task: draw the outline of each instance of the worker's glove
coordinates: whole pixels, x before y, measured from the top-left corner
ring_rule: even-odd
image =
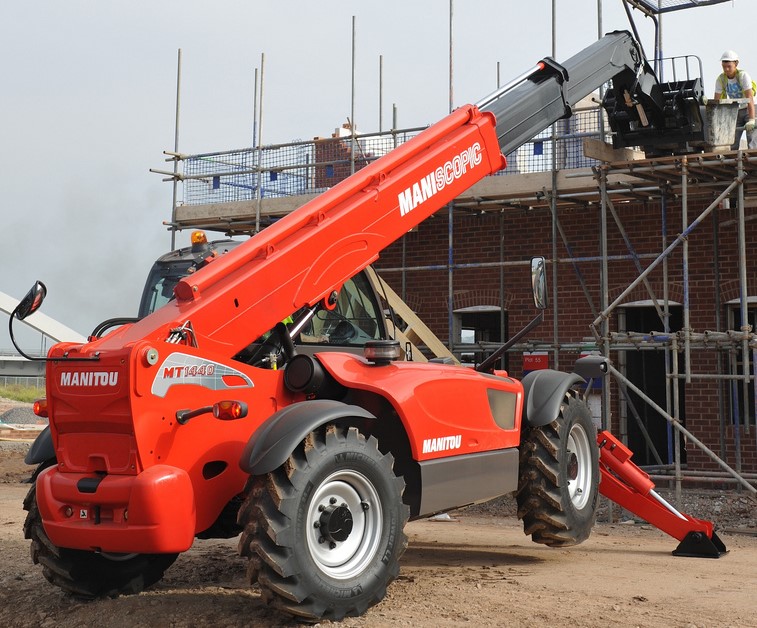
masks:
[[[746,123],[744,129],[745,127],[746,132],[750,133],[754,131],[755,127],[755,119],[748,119]]]

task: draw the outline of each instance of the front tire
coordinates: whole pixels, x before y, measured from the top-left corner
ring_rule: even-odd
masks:
[[[547,425],[524,430],[520,453],[520,472],[517,498],[519,519],[523,520],[525,534],[531,535],[533,541],[555,547],[564,547],[580,543],[588,538],[595,521],[598,498],[599,471],[596,432],[588,406],[568,392],[556,420]]]
[[[42,470],[52,464],[48,462],[40,465],[32,478],[32,485],[24,500],[23,507],[28,512],[24,524],[24,536],[31,541],[30,549],[32,561],[42,566],[43,574],[46,579],[66,592],[79,598],[90,599],[101,597],[115,597],[122,594],[136,594],[160,580],[165,572],[177,558],[178,554],[145,554],[113,555],[56,547],[45,533],[36,498],[36,478]]]
[[[366,437],[353,427],[345,428],[330,425],[310,433],[282,466],[267,475],[250,477],[246,489],[246,499],[239,513],[239,523],[244,527],[239,544],[239,552],[250,559],[248,573],[251,583],[258,582],[267,603],[282,611],[311,621],[323,619],[339,620],[347,616],[358,616],[383,599],[387,586],[399,575],[399,560],[408,544],[404,528],[410,510],[402,501],[404,481],[394,475],[392,454],[382,454],[374,437]]]

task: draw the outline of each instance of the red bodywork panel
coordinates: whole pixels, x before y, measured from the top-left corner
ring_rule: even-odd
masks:
[[[209,527],[227,502],[243,490],[247,475],[238,467],[242,449],[255,429],[278,408],[279,402],[286,404],[294,399],[283,387],[282,372],[256,368],[182,345],[154,344],[162,359],[150,367],[142,359],[147,345],[140,343],[126,350],[101,356],[99,362],[49,362],[47,372],[50,425],[59,463],[39,478],[38,500],[46,531],[57,546],[117,552],[170,552],[188,550],[195,534]],[[195,418],[182,426],[176,421],[177,410],[207,406],[230,396],[248,401],[250,412],[248,418],[221,423],[209,413]],[[78,490],[77,483],[102,477],[92,494]],[[50,357],[57,355],[60,347],[54,347]]]
[[[79,487],[79,483],[93,476],[89,474],[63,473],[57,468],[46,469],[37,479],[37,498],[46,533],[54,544],[66,547],[122,553],[171,553],[185,551],[191,547],[196,531],[196,517],[194,491],[188,474],[180,468],[164,465],[156,465],[135,476],[105,475],[89,500]]]
[[[413,458],[420,461],[449,456],[517,447],[519,443],[523,400],[523,386],[518,380],[481,374],[472,370],[454,366],[408,362],[395,362],[382,366],[371,365],[362,359],[350,354],[324,352],[318,354],[319,360],[335,379],[351,388],[373,392],[387,399],[393,406],[400,418],[410,441]]]

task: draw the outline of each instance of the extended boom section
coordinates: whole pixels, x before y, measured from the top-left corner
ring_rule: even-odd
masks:
[[[180,281],[175,290],[176,300],[127,331],[118,344],[147,337],[190,320],[198,344],[225,352],[239,350],[303,305],[313,305],[328,297],[346,281],[377,258],[380,251],[482,178],[502,168],[505,164],[494,129],[494,116],[465,105],[438,123],[266,229],[204,268]]]
[[[537,70],[519,85],[501,90],[479,103],[480,109],[496,114],[497,132],[503,152],[507,155],[558,119],[571,116],[572,108],[582,99],[606,84],[606,91],[602,103],[612,134],[612,144],[616,148],[641,146],[648,155],[685,153],[707,148],[709,135],[707,117],[703,112],[701,77],[661,83],[644,56],[639,45],[627,31],[616,31],[607,35],[561,64],[549,58],[544,59]]]
[[[491,111],[497,118],[497,133],[504,154],[508,154],[556,121],[572,115],[572,106],[611,80],[617,92],[628,94],[629,102],[633,102],[637,120],[645,119],[645,112],[661,111],[664,104],[656,75],[645,60],[638,44],[627,31],[617,31],[608,34],[562,64],[548,58],[544,59],[537,70],[520,84],[493,94],[479,103],[482,111]]]

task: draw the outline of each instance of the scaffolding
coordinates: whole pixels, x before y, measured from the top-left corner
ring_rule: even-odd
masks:
[[[753,440],[757,440],[757,401],[754,384],[757,361],[757,339],[748,317],[749,290],[747,283],[746,210],[747,198],[754,195],[757,181],[757,154],[739,151],[720,154],[685,155],[680,157],[611,164],[595,169],[601,201],[604,226],[609,212],[632,249],[610,195],[609,174],[633,177],[652,184],[644,187],[645,198],[657,200],[663,209],[670,198],[678,198],[682,213],[682,230],[644,270],[638,264],[639,276],[610,303],[608,297],[609,273],[606,257],[602,265],[602,310],[590,326],[605,355],[626,347],[650,347],[664,352],[666,375],[669,383],[668,408],[662,409],[617,369],[609,367],[626,399],[628,387],[658,412],[674,430],[674,475],[678,497],[684,477],[681,467],[680,439],[682,435],[705,453],[731,478],[755,495],[757,491],[743,473],[740,437],[753,431]],[[741,329],[696,332],[691,327],[690,277],[689,238],[712,212],[730,204],[734,199],[736,203],[739,278],[738,283]],[[751,414],[755,424],[750,427],[750,404],[743,403],[744,415],[734,414],[735,470],[683,426],[679,406],[679,383],[705,379],[723,382],[733,388],[741,385],[744,402],[748,399],[750,382],[752,386]],[[609,331],[610,314],[642,283],[666,328],[662,334],[625,334]],[[683,278],[683,329],[673,335],[667,327],[670,300],[668,292],[657,296],[646,278],[660,265],[663,270],[663,286],[669,286],[667,261],[671,253],[680,248]],[[714,350],[725,353],[731,364],[730,373],[711,373],[693,372],[692,354],[696,351]],[[715,302],[717,311],[715,318],[720,328],[720,292],[716,263]],[[690,203],[698,202],[708,205],[690,220]],[[722,418],[729,415],[723,396],[719,396],[718,413]],[[714,261],[720,258],[718,234],[712,240]],[[707,476],[695,474],[693,480],[722,480],[723,476]],[[741,352],[742,375],[736,374],[736,357]],[[601,236],[603,253],[607,251],[606,232],[604,228]],[[609,407],[609,398],[603,398],[603,407]],[[683,368],[679,367],[679,357],[683,355]],[[723,424],[721,420],[721,444],[723,440]],[[609,396],[609,388],[602,392]],[[751,482],[757,477],[753,472]]]
[[[645,431],[628,393],[630,389],[670,424],[674,445],[673,465],[665,465],[646,434],[647,441],[659,464],[653,468],[657,479],[674,479],[678,495],[684,480],[699,482],[734,482],[756,496],[757,473],[744,471],[741,438],[751,437],[750,450],[754,451],[757,445],[757,400],[754,390],[754,375],[757,362],[757,336],[748,321],[749,288],[747,284],[747,222],[757,216],[747,216],[746,209],[757,205],[757,152],[735,151],[721,154],[699,154],[601,164],[592,169],[596,184],[594,196],[586,191],[565,194],[558,188],[551,189],[551,198],[537,192],[531,197],[491,200],[488,205],[541,207],[551,209],[555,230],[569,254],[569,258],[549,260],[554,264],[571,263],[585,296],[591,301],[588,288],[579,268],[581,262],[597,260],[578,259],[570,254],[571,246],[561,225],[559,210],[577,203],[585,207],[596,203],[600,209],[601,287],[600,308],[590,326],[595,344],[606,357],[617,354],[621,363],[624,351],[650,350],[662,353],[666,367],[667,408],[661,407],[614,365],[609,367],[623,403]],[[738,247],[738,307],[742,324],[739,329],[721,330],[720,317],[716,314],[716,330],[695,331],[690,324],[691,309],[688,240],[715,210],[735,204]],[[730,404],[735,412],[733,425],[735,460],[733,467],[724,462],[724,424],[721,420],[721,454],[717,454],[683,426],[679,405],[679,383],[715,379],[730,388],[731,396],[719,396],[717,410],[720,417],[728,417]],[[681,206],[683,228],[658,255],[643,260],[635,251],[616,205],[620,203],[655,202],[664,212],[671,199]],[[638,296],[641,289],[657,311],[663,331],[640,333],[615,332],[610,329],[611,315],[633,295]],[[670,285],[667,261],[674,251],[680,252],[683,278],[683,328],[674,334],[668,329],[670,293],[656,294],[647,278],[653,271],[662,269],[664,287]],[[609,224],[612,219],[621,234],[639,275],[610,301],[610,256],[607,241]],[[720,467],[720,472],[708,473],[684,470],[681,464],[681,436],[701,450]],[[729,372],[695,372],[693,355],[697,352],[714,350],[723,354],[730,365]],[[516,349],[553,351],[557,362],[560,350],[579,350],[583,344],[555,343],[521,346]],[[602,387],[602,417],[609,417],[613,406],[610,387]],[[752,401],[743,405],[743,414],[737,414],[738,403],[729,404],[728,399],[735,399],[740,386],[742,399]],[[715,280],[715,302],[718,313],[722,305],[720,298],[721,285]],[[720,257],[717,235],[712,241],[714,261]],[[705,204],[705,208],[690,220],[691,207]],[[553,338],[561,338],[557,326]],[[672,471],[672,475],[663,475],[662,471]]]
[[[167,161],[181,165],[181,171],[176,173],[155,169],[151,171],[167,176],[166,180],[183,182],[183,197],[174,210],[175,223],[166,223],[170,228],[179,230],[192,226],[244,234],[254,231],[253,219],[259,217],[266,224],[291,211],[291,203],[278,203],[285,209],[277,211],[277,203],[267,202],[276,199],[301,198],[319,194],[414,137],[427,127],[415,127],[376,133],[358,133],[348,128],[345,134],[335,132],[332,137],[189,155],[169,151]],[[549,128],[507,156],[508,166],[495,176],[549,172],[555,159],[559,169],[588,169],[601,162],[584,154],[583,139],[607,139],[600,134],[601,112],[595,105],[577,109],[571,118],[558,122],[555,146]],[[240,203],[240,211],[235,212],[232,206]],[[214,221],[220,214],[224,217],[222,221]],[[212,209],[223,205],[222,212]]]
[[[664,465],[647,434],[643,433],[659,464],[653,467],[657,479],[674,479],[677,493],[681,491],[681,481],[735,483],[756,496],[757,473],[744,470],[742,439],[751,438],[745,449],[754,452],[757,447],[757,398],[754,391],[757,337],[748,321],[750,294],[748,283],[747,224],[757,216],[747,216],[746,209],[757,206],[757,152],[735,151],[606,163],[592,168],[596,186],[593,191],[582,190],[565,193],[556,185],[547,195],[543,190],[513,198],[488,199],[484,204],[489,212],[498,207],[540,208],[551,212],[554,226],[552,248],[556,252],[558,238],[568,252],[568,258],[551,257],[551,264],[572,264],[577,280],[595,316],[590,325],[594,342],[604,356],[616,355],[622,364],[624,351],[657,351],[666,362],[666,407],[661,407],[614,365],[609,368],[626,411],[645,431],[627,391],[631,390],[670,424],[674,448],[673,465]],[[737,295],[740,329],[722,329],[720,314],[722,285],[715,280],[716,329],[696,332],[691,325],[689,239],[718,208],[735,209],[738,247],[738,285],[734,287]],[[678,405],[680,382],[715,380],[728,388],[729,394],[718,396],[718,416],[729,417],[729,405],[733,410],[734,466],[725,463],[725,423],[721,419],[719,455],[684,427]],[[617,207],[621,203],[656,203],[663,213],[671,201],[681,207],[683,228],[658,255],[637,255]],[[561,210],[575,206],[599,208],[601,279],[600,307],[597,312],[580,269],[581,263],[597,259],[575,257],[560,219]],[[637,299],[644,293],[657,312],[663,330],[640,333],[615,332],[610,329],[611,316],[634,295]],[[625,260],[633,260],[639,276],[610,300],[611,273],[610,263],[621,258],[610,255],[607,242],[608,226],[613,221],[628,248]],[[674,251],[681,253],[683,328],[672,334],[668,326],[671,297],[666,288],[670,283],[667,261]],[[694,472],[681,468],[681,436],[700,449],[720,468],[720,472]],[[730,366],[725,373],[719,368],[723,360],[718,359],[718,372],[695,372],[695,352],[719,352]],[[515,350],[552,351],[557,364],[560,351],[580,351],[585,343],[555,342],[548,344],[524,343]],[[610,417],[613,406],[610,387],[602,387],[602,417]],[[664,294],[656,294],[647,278],[656,270],[663,273]],[[712,239],[714,265],[720,256],[717,234]],[[483,203],[462,201],[459,207],[480,210]],[[743,413],[738,413],[739,404],[734,401],[738,395],[751,403],[743,403]],[[704,205],[704,209],[690,219],[691,208]],[[561,338],[556,315],[554,339]],[[573,177],[586,177],[588,173],[573,173]],[[753,300],[757,285],[751,285]]]

